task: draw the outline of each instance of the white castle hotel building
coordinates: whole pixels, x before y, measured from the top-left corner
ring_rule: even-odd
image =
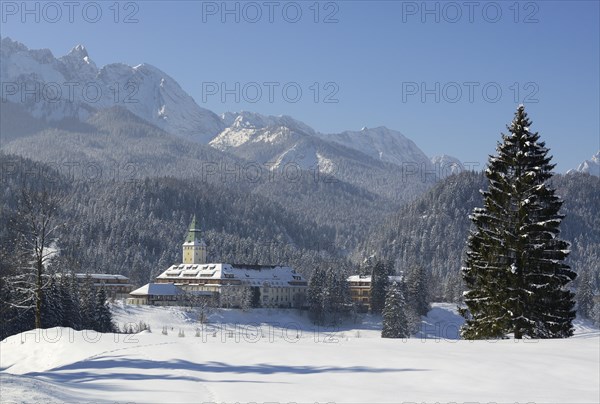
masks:
[[[207,263],[207,256],[206,245],[201,236],[201,231],[196,224],[195,216],[191,223],[182,248],[183,263],[174,264],[157,277],[155,283],[148,284],[130,293],[130,297],[126,302],[133,304],[177,305],[188,296],[207,296],[223,300],[224,295],[241,297],[244,293],[230,293],[236,291],[240,292],[244,289],[256,295],[261,307],[267,307],[296,308],[304,305],[307,286],[307,281],[291,267],[275,265],[257,265],[218,263]],[[241,305],[241,301],[235,301],[228,303],[234,307]]]

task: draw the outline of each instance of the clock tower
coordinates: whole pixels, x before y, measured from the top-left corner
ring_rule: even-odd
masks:
[[[188,231],[187,235],[183,244],[183,264],[206,264],[206,245],[201,236],[201,231],[196,223],[196,217],[194,215]]]

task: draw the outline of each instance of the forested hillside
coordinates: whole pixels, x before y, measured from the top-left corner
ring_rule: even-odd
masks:
[[[48,125],[30,116],[17,104],[6,103],[1,105],[3,118],[2,127],[2,150],[6,153],[17,154],[53,166],[68,180],[93,186],[104,183],[138,184],[148,178],[173,177],[193,184],[192,188],[179,187],[190,195],[197,190],[204,190],[205,194],[216,192],[251,193],[261,200],[273,201],[286,210],[319,226],[334,229],[334,233],[326,242],[346,251],[351,251],[367,232],[369,227],[408,201],[412,200],[431,186],[430,182],[422,182],[416,173],[409,184],[401,178],[399,166],[388,172],[382,169],[386,164],[372,161],[379,171],[366,171],[363,177],[355,178],[357,183],[372,183],[381,189],[389,181],[401,189],[394,198],[384,196],[330,174],[316,170],[300,170],[294,163],[271,170],[261,162],[245,160],[228,153],[169,134],[119,107],[98,111],[85,122],[65,121]],[[32,123],[27,127],[20,127],[16,119]],[[340,161],[337,174],[345,173],[345,169]]]
[[[414,202],[400,209],[377,226],[372,231],[354,253],[356,259],[368,254],[375,254],[394,261],[398,271],[417,263],[428,269],[432,276],[432,291],[436,300],[459,300],[462,292],[460,269],[462,265],[466,240],[471,224],[469,217],[474,208],[482,205],[482,198],[479,189],[486,189],[486,180],[482,173],[465,172],[461,174],[451,176],[441,182]],[[567,261],[577,273],[592,272],[596,290],[599,285],[600,225],[600,178],[584,174],[554,175],[553,184],[564,201],[562,212],[566,216],[561,225],[562,237],[572,243],[572,252]]]
[[[464,173],[448,177],[418,199],[382,220],[391,209],[375,196],[343,183],[314,182],[309,178],[294,182],[266,182],[250,192],[213,183],[167,177],[130,181],[88,181],[66,177],[46,165],[3,153],[0,159],[2,170],[0,218],[3,246],[10,246],[10,221],[17,211],[17,200],[23,183],[36,186],[49,185],[60,190],[64,200],[59,219],[65,225],[57,239],[64,259],[77,271],[120,273],[130,276],[136,284],[146,283],[180,257],[180,245],[191,216],[196,213],[202,221],[209,253],[214,260],[259,263],[289,263],[308,276],[317,265],[351,268],[350,259],[357,264],[371,254],[394,261],[396,270],[401,271],[417,263],[430,270],[432,292],[436,300],[458,300],[462,292],[459,274],[467,235],[471,224],[468,217],[474,207],[481,205],[480,189],[487,186],[481,173]],[[564,201],[563,212],[566,216],[561,228],[563,237],[572,243],[572,252],[567,262],[578,272],[592,271],[597,286],[600,249],[599,178],[582,174],[556,175],[553,181]],[[319,199],[319,214],[302,213],[303,208]]]
[[[182,241],[192,215],[196,214],[202,221],[210,257],[215,260],[258,263],[288,263],[308,275],[316,265],[328,265],[332,263],[339,267],[348,265],[344,259],[336,258],[335,248],[331,242],[335,237],[334,229],[316,224],[307,217],[302,217],[261,196],[204,183],[172,178],[159,178],[128,182],[107,181],[103,182],[74,181],[66,178],[48,166],[15,156],[0,154],[2,178],[0,217],[5,258],[11,256],[14,235],[10,225],[19,208],[18,200],[22,188],[50,186],[61,194],[61,206],[57,221],[62,225],[57,235],[57,245],[68,268],[84,272],[120,273],[131,277],[136,284],[148,282],[161,271],[180,259]]]

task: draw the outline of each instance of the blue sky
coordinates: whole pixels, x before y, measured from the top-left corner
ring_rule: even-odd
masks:
[[[77,44],[84,44],[98,66],[114,62],[154,64],[177,80],[198,104],[215,112],[246,110],[275,115],[288,114],[325,133],[383,125],[403,132],[429,155],[447,153],[464,161],[484,163],[519,103],[524,102],[536,129],[551,149],[560,172],[578,165],[600,149],[600,13],[598,1],[483,1],[469,2],[343,1],[333,2],[295,1],[252,2],[150,1],[118,3],[118,17],[113,2],[99,2],[102,15],[94,24],[96,8],[88,2],[77,2],[70,22],[67,8],[61,6],[61,18],[42,3],[29,2],[29,8],[39,7],[39,22],[34,14],[24,15],[20,2],[3,2],[1,33],[34,48],[49,48],[58,57]],[[233,90],[239,82],[238,101],[233,94],[209,93],[213,82]],[[295,95],[299,87],[303,96]],[[228,15],[224,7],[234,11]]]

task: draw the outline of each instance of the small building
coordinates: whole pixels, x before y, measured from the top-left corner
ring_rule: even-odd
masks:
[[[179,305],[182,299],[183,291],[175,285],[169,283],[165,284],[149,283],[129,293],[130,297],[126,300],[128,304],[148,305],[160,305],[164,306],[173,305]]]
[[[370,310],[371,286],[372,279],[371,275],[352,275],[347,278],[347,282],[348,282],[352,300],[358,307],[364,310]],[[389,282],[402,282],[402,276],[388,276]]]
[[[133,287],[128,278],[122,275],[116,274],[104,274],[94,273],[90,274],[82,273],[76,273],[74,276],[78,283],[82,284],[89,281],[95,289],[104,288],[108,299],[120,299],[127,298]]]

